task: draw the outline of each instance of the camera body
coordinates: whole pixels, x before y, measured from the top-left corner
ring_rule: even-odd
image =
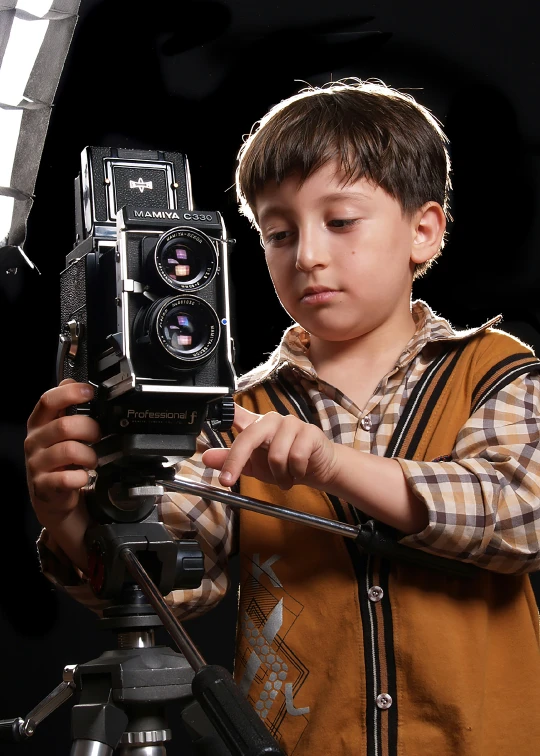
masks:
[[[76,411],[89,413],[99,421],[104,437],[109,437],[111,454],[191,455],[195,449],[195,440],[206,418],[223,429],[231,426],[234,415],[232,397],[236,384],[231,328],[228,259],[230,244],[221,213],[194,209],[187,158],[181,153],[88,147],[81,154],[81,174],[75,179],[76,219],[76,242],[60,275],[61,323],[57,370],[59,379],[68,377],[95,385],[95,400]]]

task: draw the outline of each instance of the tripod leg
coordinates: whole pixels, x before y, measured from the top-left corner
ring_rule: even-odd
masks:
[[[80,669],[88,668],[94,669],[96,662],[78,667],[77,678],[81,692],[79,703],[72,708],[71,724],[73,743],[70,756],[111,756],[120,741],[128,722],[128,717],[124,711],[111,702],[112,692],[110,677],[106,674],[100,675],[84,674],[84,684],[80,683]]]
[[[70,756],[112,756],[114,750],[107,745],[98,741],[93,741],[85,739],[76,739],[73,743],[70,753]]]

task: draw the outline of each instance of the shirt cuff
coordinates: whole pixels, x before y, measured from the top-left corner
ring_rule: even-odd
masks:
[[[63,591],[87,608],[101,615],[103,609],[112,604],[95,596],[88,579],[71,561],[45,528],[41,532],[37,542],[38,557],[42,573],[55,587]]]

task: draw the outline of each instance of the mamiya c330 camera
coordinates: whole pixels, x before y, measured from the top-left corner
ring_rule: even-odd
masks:
[[[180,153],[87,146],[81,154],[81,172],[75,179],[76,241],[61,274],[61,328],[57,370],[59,376],[92,383],[96,388],[94,401],[82,409],[99,420],[103,434],[113,439],[111,453],[133,454],[191,455],[195,449],[195,440],[206,418],[222,429],[230,427],[235,413],[232,398],[236,382],[230,320],[228,262],[229,242],[221,213],[194,209],[187,157]]]

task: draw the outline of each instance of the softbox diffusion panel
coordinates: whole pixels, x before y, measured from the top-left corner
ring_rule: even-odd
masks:
[[[28,216],[32,206],[34,189],[54,97],[77,20],[80,0],[0,0],[0,270],[11,270],[24,261],[34,267],[23,251]]]

